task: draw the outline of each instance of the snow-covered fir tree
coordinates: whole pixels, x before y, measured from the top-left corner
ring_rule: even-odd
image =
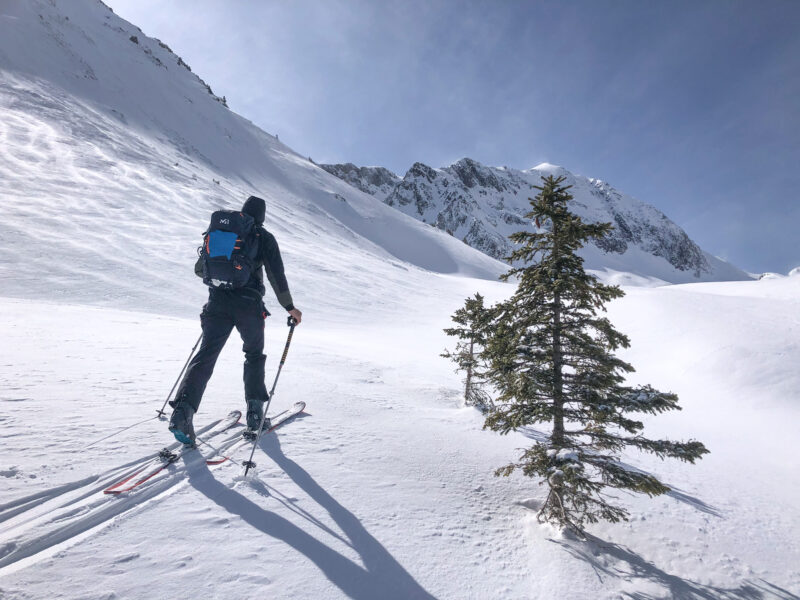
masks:
[[[641,433],[644,425],[632,415],[653,414],[680,409],[676,395],[655,390],[651,386],[631,387],[624,385],[625,374],[632,372],[634,367],[613,355],[616,349],[629,347],[629,340],[601,315],[607,302],[624,295],[619,287],[604,285],[583,269],[583,259],[576,253],[587,241],[600,239],[612,229],[609,223],[587,224],[567,209],[571,197],[563,177],[547,176],[536,198],[531,200],[532,209],[526,216],[539,226],[533,231],[513,234],[510,239],[519,245],[507,259],[513,266],[503,278],[518,278],[518,288],[510,299],[495,306],[484,355],[488,363],[486,375],[498,392],[494,409],[487,415],[486,426],[502,433],[538,423],[552,424],[552,431],[547,442],[537,442],[522,454],[519,461],[499,469],[498,474],[507,475],[519,467],[526,476],[542,478],[550,489],[538,515],[540,522],[551,522],[581,533],[585,524],[603,519],[615,522],[628,517],[626,509],[610,503],[609,489],[629,490],[655,496],[670,489],[653,475],[625,467],[620,461],[620,452],[628,447],[693,463],[709,451],[698,441],[681,442],[646,439]]]
[[[491,321],[491,311],[485,306],[484,297],[477,292],[474,297],[467,298],[463,307],[459,308],[452,316],[452,320],[456,323],[456,327],[443,329],[446,334],[457,338],[456,346],[453,351],[446,350],[441,356],[450,359],[457,364],[456,372],[463,371],[465,375],[465,404],[475,406],[483,412],[487,412],[492,406],[491,398],[484,389],[485,377],[485,363],[482,359],[488,333],[488,327]]]

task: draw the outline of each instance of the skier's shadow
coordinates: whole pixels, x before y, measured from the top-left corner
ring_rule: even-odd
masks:
[[[359,554],[365,567],[360,566],[277,513],[265,509],[214,478],[203,460],[187,466],[190,485],[227,511],[240,517],[251,526],[274,538],[281,540],[311,560],[333,584],[349,597],[356,600],[393,599],[434,599],[366,529],[356,517],[329,494],[301,467],[282,453],[277,435],[263,437],[259,446],[306,494],[324,508],[345,535],[346,539],[332,531],[312,516],[292,506],[290,508],[352,548]],[[267,494],[266,486],[256,483],[256,491]],[[276,496],[278,501],[288,505]]]
[[[728,588],[703,584],[668,573],[649,561],[624,546],[603,540],[587,533],[587,539],[583,541],[572,539],[550,539],[550,541],[561,546],[574,557],[584,561],[591,565],[599,579],[603,582],[603,576],[622,579],[627,581],[636,580],[658,584],[668,595],[654,595],[644,592],[623,592],[622,597],[634,600],[655,600],[659,598],[668,597],[677,600],[800,600],[798,596],[787,590],[764,580],[752,581],[744,581],[740,586]]]

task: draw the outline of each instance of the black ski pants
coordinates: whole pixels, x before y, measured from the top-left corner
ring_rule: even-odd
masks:
[[[268,314],[260,298],[235,291],[211,290],[208,303],[204,306],[200,316],[203,335],[200,349],[192,359],[176,394],[173,406],[181,402],[186,402],[197,411],[207,384],[213,372],[216,361],[234,326],[242,338],[245,357],[243,378],[246,400],[253,399],[267,400],[268,396],[265,384],[264,325]]]

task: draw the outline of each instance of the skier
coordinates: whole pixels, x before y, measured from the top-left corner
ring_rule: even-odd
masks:
[[[249,279],[243,287],[228,289],[210,287],[208,301],[201,312],[202,342],[199,350],[190,363],[174,399],[170,404],[174,408],[168,427],[178,441],[192,445],[195,440],[193,417],[198,408],[217,359],[235,325],[241,337],[245,354],[244,371],[244,385],[247,407],[246,420],[248,429],[255,432],[260,424],[268,394],[265,383],[264,326],[268,312],[262,300],[265,290],[261,266],[263,266],[278,301],[299,324],[302,318],[302,312],[295,308],[290,294],[278,245],[273,235],[262,228],[266,209],[264,200],[251,195],[243,205],[241,212],[252,217],[255,223],[255,233],[257,246],[255,266]],[[195,266],[195,273],[203,277],[203,255]]]

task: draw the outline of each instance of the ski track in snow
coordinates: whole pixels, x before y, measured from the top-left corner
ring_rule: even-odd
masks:
[[[157,456],[151,455],[128,462],[99,475],[95,475],[26,496],[4,504],[0,504],[0,536],[7,541],[0,548],[0,572],[12,572],[29,564],[28,558],[46,556],[51,549],[65,543],[79,541],[81,537],[106,524],[119,515],[168,490],[180,481],[179,475],[185,470],[179,465],[168,465],[153,481],[143,485],[134,493],[118,497],[102,494],[103,490],[115,483],[138,473],[146,466],[159,462]],[[220,421],[216,421],[198,430],[198,435],[203,435]],[[183,460],[189,463],[198,456],[187,455]],[[180,444],[174,443],[169,446],[174,451]],[[232,441],[238,441],[238,435],[234,433]]]

